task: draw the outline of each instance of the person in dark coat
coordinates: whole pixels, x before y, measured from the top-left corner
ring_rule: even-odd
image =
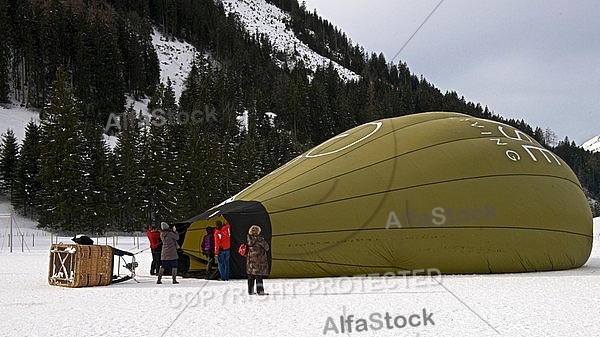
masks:
[[[261,228],[257,225],[252,225],[249,230],[246,241],[248,252],[246,264],[246,272],[248,276],[248,294],[253,295],[251,294],[265,295],[263,283],[263,278],[269,276],[268,252],[270,248],[264,237],[260,236]],[[256,280],[256,294],[254,291],[254,286]]]
[[[162,242],[161,259],[161,265],[160,269],[158,273],[158,277],[157,284],[162,284],[161,279],[163,275],[165,269],[170,266],[172,269],[172,276],[173,284],[177,284],[179,283],[176,279],[178,263],[178,255],[177,251],[179,235],[174,225],[170,230],[168,224],[162,221],[161,225],[161,229],[160,238]]]
[[[206,234],[203,238],[201,247],[203,252],[203,255],[207,257],[206,279],[210,279],[210,275],[212,274],[212,268],[214,264],[215,260],[215,256],[214,252],[215,248],[214,233],[214,229],[208,225],[206,228]]]
[[[160,267],[161,261],[161,257],[162,243],[160,239],[160,232],[157,227],[152,227],[146,231],[146,233],[150,243],[150,247],[152,255],[151,271],[150,272],[151,275],[156,275]]]

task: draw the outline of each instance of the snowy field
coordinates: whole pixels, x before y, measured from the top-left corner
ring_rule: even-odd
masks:
[[[133,252],[143,251],[135,257],[139,263],[137,280],[102,287],[70,288],[51,286],[47,283],[50,240],[72,243],[68,237],[57,238],[33,228],[34,224],[14,217],[13,231],[16,236],[23,235],[25,245],[21,248],[20,238],[13,243],[13,253],[8,247],[9,218],[0,217],[0,308],[3,317],[0,321],[0,336],[339,336],[600,336],[600,253],[597,230],[592,256],[583,268],[567,271],[495,275],[411,276],[265,280],[265,286],[269,296],[247,296],[245,280],[209,281],[198,279],[180,279],[180,284],[173,286],[169,277],[159,286],[149,274],[150,254],[145,237],[140,238],[141,245],[134,237],[120,237],[116,247]],[[113,245],[112,238],[100,238],[99,243]],[[339,316],[345,316],[344,331]],[[348,333],[348,321],[353,331]],[[355,331],[366,327],[369,331]],[[598,217],[594,224],[600,225]]]

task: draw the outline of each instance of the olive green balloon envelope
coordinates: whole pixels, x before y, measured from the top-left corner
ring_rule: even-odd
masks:
[[[507,125],[458,113],[432,112],[381,120],[358,126],[319,145],[254,183],[227,202],[259,205],[267,213],[262,221],[271,244],[271,277],[320,277],[437,269],[444,273],[490,273],[556,270],[579,267],[587,261],[592,247],[592,216],[587,200],[575,175],[565,162],[524,133]],[[227,210],[218,214],[230,220],[233,232],[244,220],[243,211],[238,210],[232,222]],[[218,212],[226,203],[208,212],[200,219],[192,219],[190,228],[204,228],[210,212]],[[189,254],[194,254],[187,236],[183,248]]]

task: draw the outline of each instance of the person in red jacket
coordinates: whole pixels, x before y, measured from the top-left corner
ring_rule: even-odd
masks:
[[[218,267],[221,278],[224,282],[229,280],[230,266],[230,225],[226,222],[224,225],[220,220],[216,220],[216,229],[214,233],[215,243],[215,249],[214,251],[217,256]]]
[[[152,275],[157,275],[161,262],[161,255],[162,243],[160,239],[160,231],[154,226],[146,231],[147,236],[150,242],[150,247],[152,254],[151,270],[150,273]]]

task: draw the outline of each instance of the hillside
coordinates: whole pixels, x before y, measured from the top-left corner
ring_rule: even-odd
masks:
[[[14,58],[1,54],[0,80],[9,109],[0,110],[1,125],[17,128],[37,114],[23,112],[21,106],[31,107],[48,121],[22,151],[31,151],[29,162],[16,167],[30,167],[33,173],[17,172],[15,208],[40,218],[40,225],[68,231],[87,226],[93,231],[134,230],[162,221],[179,221],[221,202],[306,150],[345,130],[373,120],[436,110],[457,111],[514,125],[545,145],[544,131],[521,120],[506,120],[478,102],[468,102],[456,92],[443,93],[432,83],[411,73],[407,63],[389,64],[381,54],[369,53],[351,43],[345,34],[314,13],[308,13],[295,1],[267,1],[261,0],[174,2],[175,9],[154,1],[126,2],[110,1],[99,7],[72,0],[48,3],[32,1],[10,2],[5,13],[7,24],[0,29],[14,34],[3,35]],[[567,141],[554,148],[573,168],[591,199],[600,197],[599,161]],[[13,180],[2,188],[10,189]],[[17,137],[26,138],[21,130]]]

